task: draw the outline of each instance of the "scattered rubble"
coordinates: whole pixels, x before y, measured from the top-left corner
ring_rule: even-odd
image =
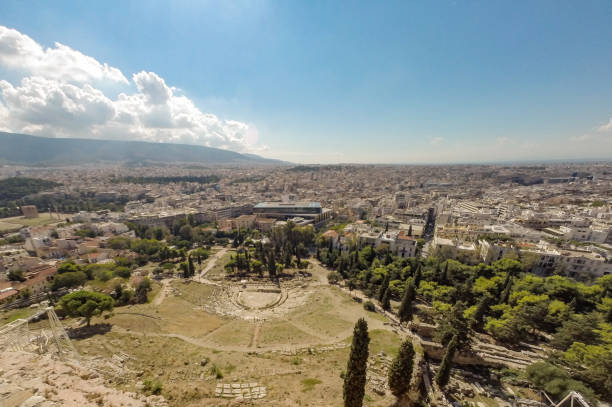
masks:
[[[147,396],[130,392],[125,392],[109,387],[103,378],[97,373],[80,365],[61,361],[54,359],[49,355],[38,355],[30,353],[16,351],[14,352],[4,352],[0,362],[0,406],[5,407],[51,407],[74,406],[85,407],[92,406],[159,407],[168,407],[166,400],[160,396]]]

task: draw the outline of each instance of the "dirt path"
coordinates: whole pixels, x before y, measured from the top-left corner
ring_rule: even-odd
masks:
[[[251,352],[264,353],[272,351],[293,351],[310,347],[330,346],[342,342],[337,340],[323,340],[315,344],[297,344],[293,345],[281,344],[267,345],[258,347],[257,343],[259,340],[259,332],[255,338],[255,332],[250,344],[246,346],[244,345],[221,345],[217,343],[195,338],[180,334],[168,333],[160,333],[144,332],[129,330],[115,325],[111,328],[113,332],[129,335],[135,335],[143,337],[162,337],[179,339],[196,346],[208,349],[213,349],[221,351],[234,352]]]
[[[214,267],[216,263],[228,250],[227,248],[223,248],[213,255],[207,263],[206,265],[194,279],[195,281],[204,282],[205,280],[204,278],[209,271]]]
[[[255,323],[255,324],[252,337],[249,346],[250,348],[254,348],[257,347],[257,346],[259,339],[261,327],[264,323],[259,321]]]
[[[167,295],[170,290],[170,283],[173,279],[162,279],[161,282],[162,286],[159,293],[157,295],[152,301],[152,305],[159,306],[163,301]]]

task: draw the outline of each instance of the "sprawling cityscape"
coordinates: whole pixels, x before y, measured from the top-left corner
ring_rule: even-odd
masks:
[[[612,1],[455,1],[143,0],[75,1],[1,0],[0,5],[0,407],[233,407],[612,407],[612,105]]]
[[[75,393],[52,393],[68,386],[55,365],[44,364],[47,379],[9,380],[4,395],[36,394],[49,400],[110,400],[118,396],[125,405],[222,405],[229,400],[260,400],[267,405],[341,405],[353,323],[361,317],[368,323],[370,341],[364,394],[368,405],[389,405],[404,398],[415,404],[444,405],[455,402],[505,406],[542,404],[542,391],[554,400],[573,390],[592,403],[610,398],[610,348],[612,300],[612,165],[594,162],[580,164],[414,166],[335,165],[194,169],[189,166],[130,168],[116,166],[45,168],[4,165],[1,197],[5,210],[21,211],[0,220],[0,307],[4,324],[0,346],[61,355],[60,361],[75,358],[104,382],[71,378]],[[58,353],[46,314],[52,305],[72,346]],[[391,376],[403,343],[411,343],[408,376]],[[6,360],[5,373],[37,359],[17,353]],[[17,338],[9,333],[25,327]]]

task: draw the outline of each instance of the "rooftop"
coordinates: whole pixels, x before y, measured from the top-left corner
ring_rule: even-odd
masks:
[[[255,205],[254,208],[277,208],[281,207],[292,208],[321,208],[321,204],[318,202],[262,202]]]

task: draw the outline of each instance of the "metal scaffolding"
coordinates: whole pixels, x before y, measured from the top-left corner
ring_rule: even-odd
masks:
[[[18,319],[10,323],[0,327],[0,351],[21,351],[44,354],[51,353],[63,360],[79,360],[79,356],[52,306],[40,310],[33,315],[26,319]],[[29,322],[41,318],[45,313],[48,319],[48,328],[38,328],[34,329],[30,327]]]

